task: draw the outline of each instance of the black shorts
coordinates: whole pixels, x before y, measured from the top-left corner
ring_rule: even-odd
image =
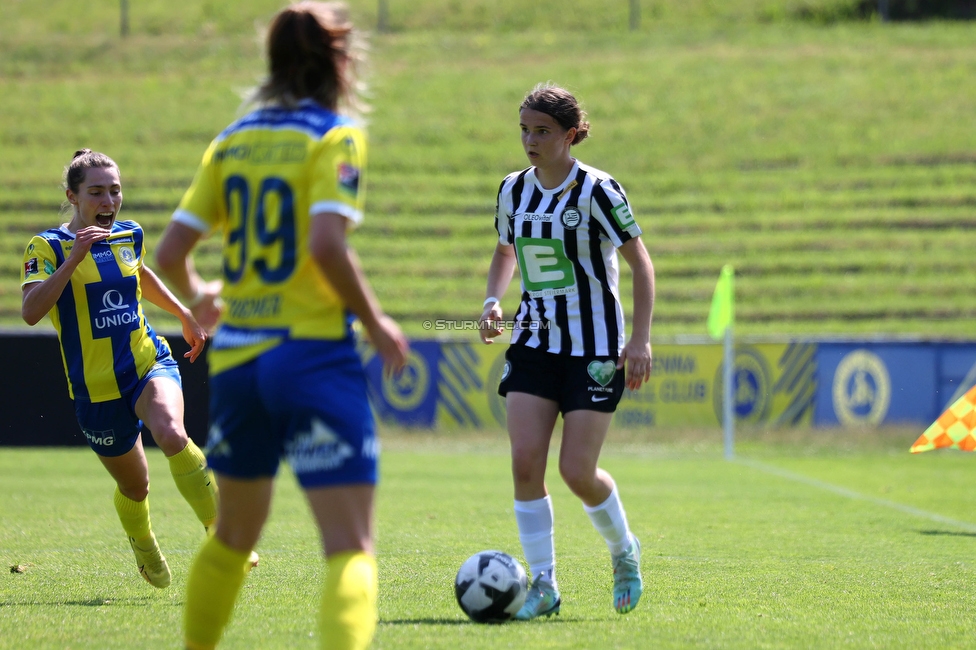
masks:
[[[498,391],[501,396],[505,396],[510,392],[526,393],[554,401],[559,405],[560,412],[564,414],[574,410],[586,410],[602,412],[614,412],[622,396],[625,384],[624,372],[616,369],[617,358],[604,356],[582,357],[555,354],[522,345],[511,345],[505,353],[506,361]]]

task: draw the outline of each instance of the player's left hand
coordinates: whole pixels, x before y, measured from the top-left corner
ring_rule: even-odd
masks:
[[[189,359],[192,364],[199,356],[203,352],[208,335],[206,329],[200,325],[188,309],[182,319],[182,333],[185,340],[192,348],[184,354],[184,357]]]
[[[618,370],[626,368],[626,375],[625,382],[628,389],[632,391],[638,390],[643,383],[649,380],[652,367],[652,359],[651,346],[649,342],[640,343],[630,339],[624,347],[616,366]]]

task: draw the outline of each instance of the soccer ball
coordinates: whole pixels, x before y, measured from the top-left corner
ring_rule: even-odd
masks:
[[[488,550],[476,554],[464,561],[457,574],[455,584],[455,593],[459,606],[472,621],[480,623],[502,623],[512,618],[524,604],[528,587],[527,575],[522,565],[509,555],[500,551]]]

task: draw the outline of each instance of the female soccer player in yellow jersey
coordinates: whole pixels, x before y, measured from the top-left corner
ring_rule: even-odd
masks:
[[[614,480],[597,465],[601,449],[624,386],[635,391],[649,378],[651,367],[650,331],[654,293],[654,270],[623,189],[610,175],[572,158],[571,148],[588,136],[589,125],[574,95],[557,86],[538,85],[521,103],[519,117],[523,148],[532,166],[506,176],[498,191],[495,225],[499,237],[489,269],[481,326],[482,339],[486,344],[501,333],[501,299],[518,265],[523,289],[498,393],[506,397],[515,497],[515,514],[523,550],[534,580],[518,619],[527,620],[560,612],[561,600],[556,582],[552,503],[544,481],[551,435],[560,412],[564,420],[558,471],[609,546],[614,577],[613,607],[621,615],[635,608],[644,589],[639,568],[640,544],[631,532]],[[633,318],[631,336],[625,345],[623,313],[619,298],[617,250],[633,272]]]
[[[214,648],[228,622],[244,578],[248,553],[257,543],[269,512],[274,478],[282,456],[289,462],[308,499],[320,531],[328,567],[319,613],[321,647],[341,649],[364,648],[371,642],[376,623],[377,576],[373,550],[373,509],[378,449],[364,372],[351,327],[352,315],[358,316],[388,371],[400,370],[407,359],[407,343],[398,326],[383,313],[346,241],[347,230],[363,220],[366,144],[363,130],[348,116],[355,105],[357,48],[344,5],[303,1],[281,10],[272,20],[266,41],[270,74],[256,92],[254,109],[228,127],[212,142],[157,249],[157,262],[178,291],[188,296],[209,291],[191,263],[191,251],[203,235],[219,230],[223,241],[222,298],[226,308],[213,335],[210,353],[211,426],[206,450],[221,491],[216,535],[197,553],[188,580],[184,619],[187,648]]]
[[[144,233],[136,222],[118,220],[123,198],[119,167],[108,156],[85,149],[77,152],[65,171],[65,189],[71,220],[31,238],[24,257],[22,316],[32,326],[49,314],[58,334],[70,393],[81,428],[89,444],[118,485],[113,500],[137,561],[140,574],[156,588],[168,587],[171,573],[150,526],[148,466],[140,435],[143,421],[168,459],[177,486],[205,527],[211,527],[216,516],[215,485],[202,453],[188,437],[183,424],[184,404],[179,371],[166,340],[156,334],[143,315],[143,298],[181,319],[183,336],[192,348],[184,355],[194,362],[203,350],[207,335],[203,328],[144,263]]]

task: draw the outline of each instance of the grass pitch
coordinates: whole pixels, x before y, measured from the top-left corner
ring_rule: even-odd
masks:
[[[744,434],[733,462],[723,460],[718,432],[612,433],[601,464],[617,479],[633,529],[642,539],[647,590],[637,610],[622,618],[611,610],[609,555],[579,505],[551,469],[549,485],[555,503],[558,573],[564,601],[561,615],[544,621],[496,626],[470,624],[453,601],[453,576],[463,560],[476,551],[495,548],[521,556],[511,504],[508,449],[503,432],[429,434],[386,431],[378,509],[380,596],[376,648],[912,647],[961,647],[972,645],[975,524],[970,497],[972,457],[944,452],[912,456],[906,450],[917,431],[852,432],[832,431]],[[158,592],[140,579],[111,505],[112,482],[87,449],[7,449],[0,451],[0,559],[11,570],[0,573],[0,648],[177,648],[186,570],[204,534],[171,482],[161,453],[150,451],[153,526],[173,570],[173,586]],[[223,648],[316,648],[315,614],[323,568],[308,510],[290,475],[282,473],[270,522],[258,548],[263,561],[246,581]]]

